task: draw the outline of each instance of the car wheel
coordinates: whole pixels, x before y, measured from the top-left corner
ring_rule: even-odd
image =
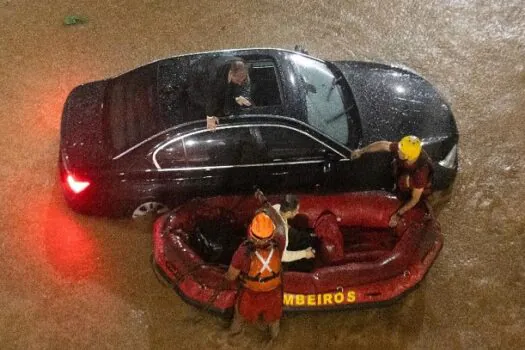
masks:
[[[151,202],[146,202],[141,204],[133,211],[132,216],[133,219],[137,219],[145,216],[151,214],[162,214],[168,211],[169,209],[167,206],[162,203],[153,201]]]

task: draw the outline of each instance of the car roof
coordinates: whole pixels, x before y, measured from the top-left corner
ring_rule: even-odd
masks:
[[[207,55],[228,54],[240,54],[254,52],[270,52],[294,54],[307,57],[320,62],[330,62],[325,60],[300,51],[271,47],[253,47],[249,48],[232,48],[226,49],[184,53],[167,56],[156,59],[145,63],[133,68],[120,72],[115,75],[108,77],[107,80],[110,80],[134,71],[141,68],[151,65],[162,63],[160,62],[176,59],[193,56]]]

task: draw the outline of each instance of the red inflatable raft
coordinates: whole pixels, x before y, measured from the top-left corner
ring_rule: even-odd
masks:
[[[396,198],[382,192],[365,192],[328,195],[300,195],[300,213],[292,225],[312,229],[317,234],[319,243],[314,270],[310,273],[285,271],[283,283],[284,289],[283,302],[285,311],[336,309],[385,303],[397,299],[420,282],[437,256],[443,244],[443,238],[437,221],[427,213],[424,205],[419,205],[405,214],[398,226],[394,230],[388,227],[389,218],[401,204]],[[231,283],[226,283],[223,277],[233,251],[246,235],[246,228],[259,204],[253,196],[223,196],[190,201],[157,219],[154,225],[153,238],[153,254],[155,271],[170,283],[182,298],[189,303],[222,313],[231,313],[238,289]],[[281,197],[268,196],[270,203],[277,203]]]

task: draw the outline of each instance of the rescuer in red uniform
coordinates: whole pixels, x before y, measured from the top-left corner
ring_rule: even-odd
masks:
[[[395,186],[394,190],[399,199],[403,202],[402,206],[391,216],[389,224],[392,227],[396,226],[402,215],[417,205],[420,201],[424,201],[429,211],[431,210],[425,200],[431,193],[431,180],[433,171],[432,160],[422,148],[421,140],[415,136],[410,135],[404,137],[398,142],[378,141],[360,149],[352,151],[352,159],[357,159],[366,153],[379,152],[390,152],[394,158],[393,163],[393,168],[395,179]]]

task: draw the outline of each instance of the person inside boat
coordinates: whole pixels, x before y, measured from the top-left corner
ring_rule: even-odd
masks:
[[[191,65],[188,81],[187,92],[189,100],[189,110],[195,119],[206,116],[208,129],[215,129],[219,122],[218,118],[230,114],[237,108],[241,106],[247,107],[252,105],[250,99],[250,82],[247,65],[243,59],[235,56],[220,56],[216,57],[205,57],[197,61]]]
[[[422,142],[417,136],[409,135],[402,138],[399,142],[379,141],[373,143],[360,149],[353,150],[351,157],[353,161],[366,153],[379,152],[390,152],[393,157],[393,169],[395,180],[394,191],[398,197],[403,203],[399,209],[391,216],[389,224],[392,227],[396,227],[400,219],[405,213],[417,205],[420,201],[424,202],[430,212],[431,209],[426,200],[432,191],[431,184],[433,169],[432,161],[430,157],[422,148]]]
[[[282,282],[281,269],[282,245],[275,238],[274,234],[276,227],[272,219],[265,213],[261,211],[254,216],[248,229],[248,240],[242,243],[235,252],[225,276],[226,280],[233,281],[240,279],[241,287],[234,309],[234,316],[230,328],[231,335],[241,333],[245,321],[254,323],[261,317],[269,328],[271,339],[275,339],[279,332],[282,313]]]
[[[266,210],[268,214],[275,222],[279,233],[276,238],[282,240],[284,245],[282,257],[283,269],[304,272],[313,271],[315,260],[314,239],[314,235],[308,231],[299,230],[289,225],[288,221],[293,219],[298,214],[300,205],[298,197],[292,194],[287,194],[282,202],[277,204],[271,205],[259,189],[255,195],[263,204],[262,210]]]

